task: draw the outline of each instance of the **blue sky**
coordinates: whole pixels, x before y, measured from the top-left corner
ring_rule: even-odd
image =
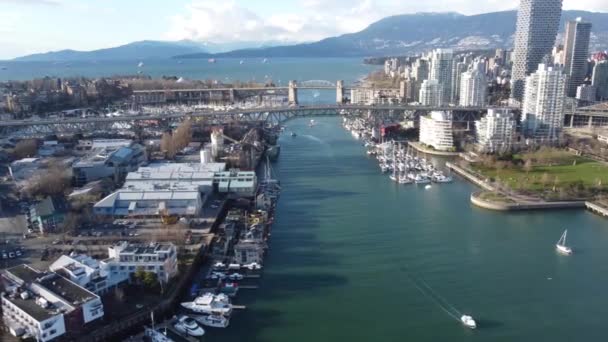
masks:
[[[64,49],[89,50],[114,46],[144,39],[161,40],[174,40],[187,39],[216,42],[253,41],[312,41],[340,34],[359,31],[371,23],[389,15],[427,11],[452,11],[471,14],[516,8],[518,1],[513,0],[319,0],[0,0],[0,60],[32,53]],[[564,9],[579,9],[608,12],[608,0],[564,0]]]

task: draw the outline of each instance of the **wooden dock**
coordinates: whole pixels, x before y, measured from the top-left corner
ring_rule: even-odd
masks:
[[[232,308],[235,310],[245,310],[246,308],[246,306],[244,305],[232,305]]]
[[[251,289],[251,290],[255,289],[259,289],[259,286],[257,285],[239,285],[239,289]]]

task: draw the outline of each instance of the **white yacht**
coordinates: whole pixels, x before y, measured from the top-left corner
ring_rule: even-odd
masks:
[[[230,315],[232,311],[232,306],[229,297],[224,294],[215,295],[211,293],[207,293],[202,296],[197,297],[193,302],[187,302],[181,303],[182,307],[197,313],[210,314],[215,314]]]
[[[197,316],[193,318],[199,323],[205,326],[217,328],[227,328],[229,324],[229,319],[222,315],[210,315],[206,316]]]
[[[174,328],[179,332],[194,337],[202,337],[205,333],[204,329],[198,325],[198,323],[193,318],[183,315],[178,318],[174,324]]]
[[[556,250],[561,253],[564,254],[569,255],[573,252],[571,248],[567,246],[566,247],[567,230],[568,229],[566,229],[556,244]]]
[[[463,325],[469,328],[474,329],[476,328],[476,323],[472,316],[466,315],[462,315],[461,317],[461,321]]]

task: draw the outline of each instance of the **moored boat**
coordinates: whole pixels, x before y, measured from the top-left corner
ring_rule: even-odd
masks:
[[[215,328],[227,328],[229,324],[229,319],[221,315],[209,315],[205,316],[197,316],[193,317],[196,321],[202,325]]]

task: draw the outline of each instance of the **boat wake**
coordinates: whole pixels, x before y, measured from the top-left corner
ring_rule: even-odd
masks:
[[[325,142],[317,137],[314,137],[316,136],[305,134],[307,135],[302,135],[302,137],[308,138],[316,142],[323,144],[325,144]]]
[[[459,322],[461,321],[462,313],[460,312],[444,298],[435,291],[422,279],[416,277],[409,273],[408,272],[408,277],[412,283],[421,294],[434,303],[443,311],[447,314],[454,319]]]

